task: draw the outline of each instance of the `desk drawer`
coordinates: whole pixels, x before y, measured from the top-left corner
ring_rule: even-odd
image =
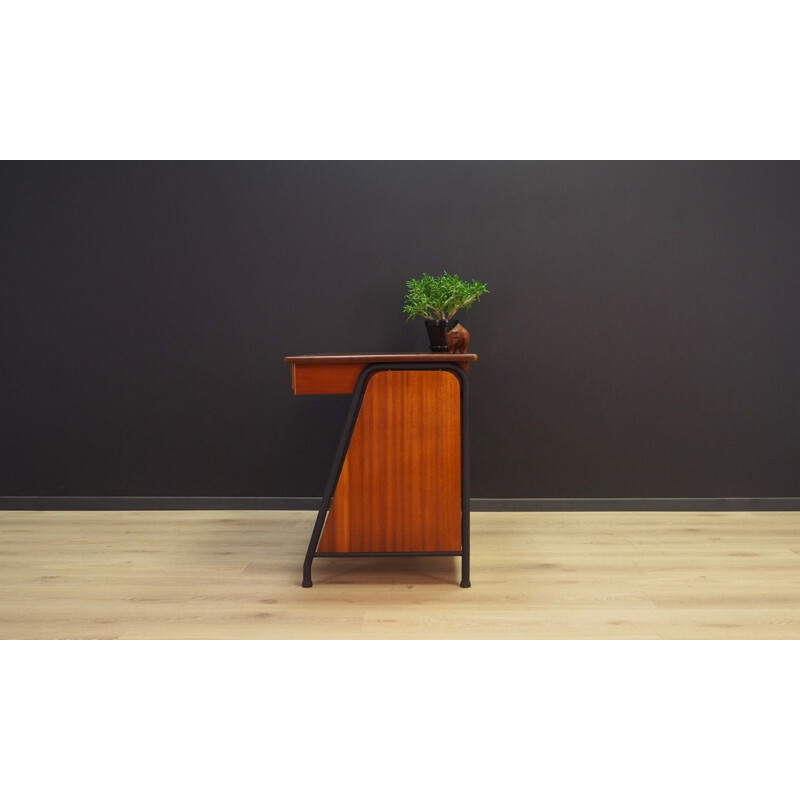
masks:
[[[360,363],[340,364],[305,364],[293,363],[292,368],[292,383],[294,394],[298,395],[315,394],[352,394],[355,388],[359,376],[365,365]]]

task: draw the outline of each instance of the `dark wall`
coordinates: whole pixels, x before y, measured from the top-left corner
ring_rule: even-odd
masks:
[[[488,282],[492,294],[463,316],[480,359],[472,372],[473,497],[692,497],[800,496],[800,163],[233,162],[229,163],[4,163],[0,168],[0,216],[2,379],[0,495],[320,496],[347,404],[344,397],[293,397],[283,355],[309,352],[426,349],[422,321],[406,324],[401,310],[406,278],[444,269]]]

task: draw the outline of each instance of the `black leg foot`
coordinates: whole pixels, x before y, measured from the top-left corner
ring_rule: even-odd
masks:
[[[313,557],[307,556],[303,566],[303,571],[302,588],[309,588],[313,586],[311,575]]]
[[[461,589],[462,588],[470,588],[471,584],[469,579],[463,579],[460,584]]]

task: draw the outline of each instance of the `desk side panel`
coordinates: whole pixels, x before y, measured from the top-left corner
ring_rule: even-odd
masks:
[[[453,373],[432,371],[388,371],[377,374],[370,379],[319,545],[319,553],[460,551],[461,547],[461,484],[460,385]]]

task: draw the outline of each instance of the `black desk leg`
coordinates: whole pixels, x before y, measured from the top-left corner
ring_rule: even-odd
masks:
[[[462,589],[471,587],[470,578],[470,458],[468,373],[459,365],[455,374],[459,377],[461,392],[461,463],[462,467],[461,484],[461,495],[462,503],[461,514],[462,536],[462,579],[460,585]]]
[[[302,587],[307,588],[312,587],[311,570],[312,562],[318,546],[324,524],[341,471],[364,396],[366,384],[371,376],[376,372],[375,365],[371,365],[361,371],[354,391],[353,398],[333,463],[304,561]]]

